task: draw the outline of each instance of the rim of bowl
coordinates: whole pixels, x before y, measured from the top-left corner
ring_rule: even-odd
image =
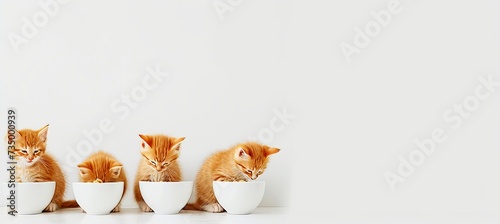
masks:
[[[141,183],[159,184],[157,183],[162,184],[173,184],[188,183],[193,183],[193,181],[177,181],[173,182],[165,181],[156,182],[148,181],[138,181]]]
[[[98,183],[82,182],[73,182],[72,184],[83,185],[90,184],[88,185],[92,184],[107,185],[112,185],[121,184],[125,183],[122,181],[118,181],[120,182],[110,182]]]
[[[227,184],[225,183],[230,184],[258,184],[265,183],[265,181],[256,181],[240,182],[234,182],[218,181],[213,181],[213,183],[222,183]]]

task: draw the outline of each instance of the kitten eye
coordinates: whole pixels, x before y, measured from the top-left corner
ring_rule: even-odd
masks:
[[[40,151],[41,150],[36,150],[35,149],[34,154],[38,154]]]
[[[170,165],[170,162],[166,162],[161,165],[164,167]]]
[[[151,163],[152,164],[156,166],[156,162],[152,160],[150,161]]]
[[[259,175],[263,173],[262,169],[261,171],[260,169],[258,172]]]
[[[27,154],[27,151],[26,150],[22,150],[20,151],[24,154]]]

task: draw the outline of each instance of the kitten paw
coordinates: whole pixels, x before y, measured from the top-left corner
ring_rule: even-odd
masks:
[[[120,204],[119,204],[110,212],[120,212]]]
[[[153,211],[146,203],[142,201],[142,202],[137,203],[139,204],[139,208],[140,208],[142,212],[153,212]]]
[[[211,203],[213,204],[204,205],[203,204],[202,209],[208,212],[217,213],[223,212],[224,210],[220,204],[218,203]]]
[[[52,201],[44,210],[44,212],[52,212],[56,211],[58,207],[57,204],[53,203]]]

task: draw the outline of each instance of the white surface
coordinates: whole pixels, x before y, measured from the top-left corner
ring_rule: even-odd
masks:
[[[351,215],[339,214],[333,211],[325,213],[291,212],[289,208],[279,207],[258,207],[252,214],[246,215],[232,215],[225,213],[212,213],[197,211],[182,211],[178,214],[172,215],[160,215],[152,213],[141,213],[138,208],[125,208],[121,213],[112,213],[108,215],[90,215],[82,213],[80,209],[67,209],[59,210],[54,213],[44,213],[36,215],[26,215],[13,217],[0,212],[0,221],[3,223],[15,224],[34,223],[46,224],[44,223],[73,223],[77,224],[110,223],[132,224],[141,223],[153,223],[192,224],[196,223],[225,224],[280,224],[303,223],[331,223],[354,224],[374,223],[395,224],[407,223],[410,224],[441,224],[445,223],[468,224],[472,223],[491,224],[496,224],[500,222],[500,214],[485,214],[481,215],[471,214],[420,214],[414,213],[400,214],[396,213],[376,214],[359,214]],[[6,207],[0,207],[1,211]]]
[[[21,214],[38,214],[42,212],[50,203],[55,191],[56,183],[54,182],[46,182],[42,183],[18,183],[16,187],[17,193],[17,211]]]
[[[79,183],[72,183],[73,187],[76,201],[88,214],[92,214],[101,215],[110,213],[118,204],[122,198],[123,192],[124,182],[94,183]]]
[[[220,204],[228,213],[233,214],[247,214],[252,212],[260,203],[263,197],[265,190],[265,182],[261,181],[241,182],[229,182],[213,181],[213,188],[215,196],[217,200]]]
[[[352,44],[358,28],[364,30],[366,25],[377,22],[372,13],[388,9],[389,0],[328,1],[320,0],[269,0],[223,1],[240,2],[220,21],[212,1],[121,1],[73,0],[62,7],[16,54],[6,37],[11,31],[20,34],[25,16],[29,21],[40,8],[37,1],[0,1],[0,115],[9,105],[18,108],[20,128],[39,128],[49,123],[48,150],[64,165],[69,184],[78,179],[76,166],[67,163],[67,155],[82,156],[86,151],[71,154],[86,138],[84,133],[96,129],[102,121],[106,131],[92,149],[105,149],[124,163],[128,179],[132,180],[140,158],[138,133],[161,133],[185,137],[179,160],[187,180],[193,180],[204,158],[213,152],[260,133],[271,135],[269,144],[283,149],[272,158],[267,170],[261,178],[267,185],[263,205],[290,206],[294,213],[316,217],[333,213],[363,219],[362,214],[375,213],[372,223],[379,223],[392,214],[417,214],[408,216],[428,222],[427,214],[458,220],[496,221],[500,212],[500,140],[500,87],[491,92],[481,89],[481,94],[491,93],[463,116],[453,111],[475,97],[477,87],[481,86],[480,78],[492,74],[497,83],[500,79],[500,15],[499,0],[460,1],[400,0],[402,8],[380,32],[348,62],[338,46],[344,42]],[[437,128],[445,131],[447,139],[392,191],[384,177],[385,172],[397,172],[400,160],[419,150],[415,142],[430,138]],[[172,73],[130,108],[122,102],[122,97],[139,90],[148,74],[145,67],[157,65],[163,71]],[[296,116],[283,122],[273,110],[284,111]],[[458,126],[442,117],[450,111],[462,124]],[[130,187],[123,204],[136,207]],[[106,119],[112,120],[112,130],[107,130]],[[0,160],[5,159],[5,153],[0,153]]]
[[[112,213],[108,215],[90,215],[82,213],[80,209],[67,209],[59,210],[54,213],[44,213],[37,215],[29,215],[13,217],[0,212],[0,220],[4,223],[14,224],[29,223],[72,223],[76,224],[81,223],[111,223],[131,224],[142,223],[161,223],[184,224],[198,223],[225,224],[235,223],[252,224],[260,223],[265,224],[274,224],[287,223],[287,209],[274,207],[259,207],[253,213],[248,215],[232,215],[225,213],[212,213],[197,211],[182,211],[178,214],[170,215],[160,215],[152,213],[141,213],[138,208],[126,208],[119,213]],[[0,207],[0,210],[5,208]]]
[[[193,181],[169,182],[150,182],[140,181],[139,185],[142,196],[147,205],[157,214],[173,214],[177,213],[185,206],[189,199],[192,193],[193,187]]]

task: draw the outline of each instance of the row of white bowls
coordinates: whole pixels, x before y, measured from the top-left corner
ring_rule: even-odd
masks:
[[[145,201],[153,210],[157,214],[177,214],[188,202],[191,196],[193,187],[193,181],[169,182],[141,182],[139,184],[141,193]],[[230,214],[249,214],[259,205],[263,197],[265,189],[265,182],[261,181],[243,182],[222,182],[214,181],[213,184],[214,193],[218,201],[225,210]],[[75,199],[81,207],[87,214],[98,215],[109,214],[114,207],[120,202],[124,186],[123,182],[99,183],[78,183],[73,183],[73,188]],[[19,214],[39,214],[50,202],[53,196],[55,189],[55,182],[38,182],[34,183],[16,183],[17,198],[16,209]]]

